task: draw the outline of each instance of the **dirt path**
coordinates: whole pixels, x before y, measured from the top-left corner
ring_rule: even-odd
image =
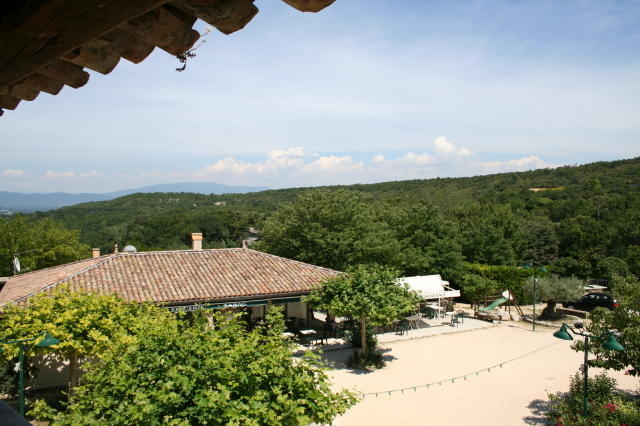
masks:
[[[582,354],[570,350],[570,342],[558,340],[552,336],[552,330],[544,329],[533,333],[528,329],[503,324],[497,327],[456,334],[388,343],[382,346],[389,361],[386,367],[372,373],[358,373],[342,367],[331,373],[337,388],[346,387],[366,393],[381,392],[378,396],[367,396],[356,406],[336,421],[336,425],[495,425],[543,424],[548,393],[568,390],[570,376],[577,371],[582,361]],[[539,349],[546,348],[487,372],[439,385],[413,390],[412,387],[440,381],[484,369]],[[633,391],[637,389],[638,379],[611,371],[622,389]],[[324,356],[338,365],[349,355],[348,351],[329,352]],[[412,388],[389,395],[383,391],[401,388]],[[589,375],[595,375],[600,370],[592,368]]]

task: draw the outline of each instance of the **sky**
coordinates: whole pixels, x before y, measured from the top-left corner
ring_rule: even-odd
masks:
[[[183,72],[176,72],[177,59],[158,48],[138,66],[124,60],[107,76],[92,72],[89,83],[81,89],[64,88],[56,97],[43,93],[33,102],[23,101],[15,111],[6,111],[0,119],[0,190],[20,192],[106,192],[161,183],[202,181],[276,188],[466,176],[606,161],[640,156],[640,3],[636,0],[530,0],[425,1],[421,0],[340,0],[317,14],[301,13],[278,0],[255,0],[260,12],[244,29],[227,36],[213,29]],[[205,34],[207,25],[199,21],[195,28]]]

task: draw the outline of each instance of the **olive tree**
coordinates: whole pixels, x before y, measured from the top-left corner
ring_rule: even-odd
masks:
[[[536,297],[548,304],[540,315],[540,319],[546,319],[551,320],[558,319],[559,315],[556,311],[557,302],[566,302],[578,299],[584,294],[584,286],[583,281],[575,277],[560,277],[556,275],[548,275],[540,277],[530,277],[527,282],[523,290],[526,294],[533,294],[535,288]]]

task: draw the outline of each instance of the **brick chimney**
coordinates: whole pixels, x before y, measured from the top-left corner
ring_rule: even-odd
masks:
[[[198,251],[202,250],[202,242],[203,236],[202,238],[202,233],[192,233],[192,249]]]
[[[92,257],[95,258],[100,257],[100,248],[93,248],[92,251]]]

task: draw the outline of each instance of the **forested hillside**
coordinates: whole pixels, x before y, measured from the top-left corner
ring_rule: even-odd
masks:
[[[640,158],[523,172],[461,178],[441,178],[322,188],[329,192],[342,189],[360,194],[357,202],[386,224],[394,235],[406,235],[397,241],[402,246],[420,245],[421,241],[398,229],[429,226],[428,220],[411,224],[411,209],[423,210],[431,205],[446,221],[448,250],[456,250],[468,262],[498,265],[518,265],[525,262],[551,264],[557,272],[585,277],[606,277],[615,272],[640,274]],[[29,216],[35,218],[49,217],[72,229],[79,229],[81,242],[110,251],[115,243],[136,245],[139,250],[188,248],[191,232],[204,232],[204,247],[238,247],[250,227],[262,229],[268,217],[284,204],[291,202],[308,189],[298,188],[245,194],[209,195],[186,193],[163,193],[135,194],[104,202],[87,203]]]

